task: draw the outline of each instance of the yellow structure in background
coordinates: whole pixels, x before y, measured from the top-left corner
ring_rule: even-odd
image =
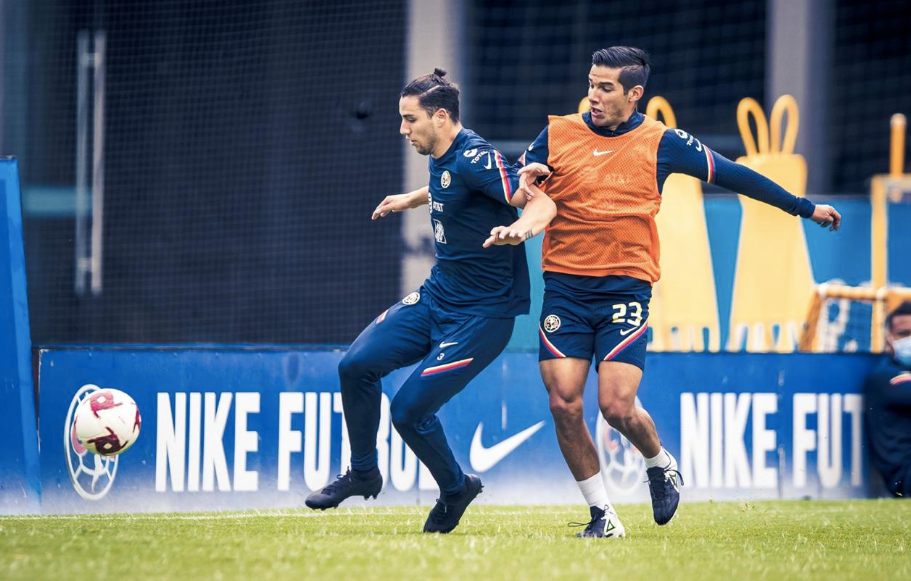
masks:
[[[720,350],[720,334],[715,282],[705,216],[701,183],[698,179],[681,174],[671,174],[663,186],[661,209],[656,218],[661,245],[660,262],[661,278],[653,287],[650,305],[649,322],[653,335],[649,348],[654,351],[709,351],[716,352]],[[646,115],[655,119],[662,117],[664,124],[671,128],[677,128],[675,116],[669,103],[661,96],[650,98],[646,108]]]
[[[870,338],[870,351],[882,352],[885,346],[884,323],[886,314],[899,305],[902,301],[911,300],[911,288],[890,287],[888,273],[888,202],[900,202],[905,192],[911,192],[911,174],[904,173],[906,119],[903,114],[894,114],[890,121],[891,128],[889,173],[872,176],[871,185],[871,287],[857,287],[823,284],[818,286],[807,315],[806,333],[801,337],[800,349],[807,351],[819,350],[820,343],[818,336],[820,326],[820,313],[827,299],[844,299],[872,303]]]
[[[731,310],[728,350],[792,352],[797,348],[815,286],[802,222],[784,214],[778,209],[741,195],[742,217]],[[799,126],[799,115],[796,101],[788,94],[775,101],[768,123],[761,106],[752,98],[742,99],[737,108],[737,120],[747,155],[736,160],[774,181],[793,194],[801,197],[805,195],[807,176],[806,160],[794,152]],[[751,131],[749,118],[753,116],[757,133]],[[787,118],[783,136],[781,131],[785,114]]]
[[[907,123],[904,114],[894,114],[890,121],[890,154],[889,173],[885,175],[876,175],[871,179],[871,286],[886,298],[874,302],[871,333],[871,351],[881,352],[885,345],[885,341],[883,324],[887,313],[898,305],[899,301],[911,298],[911,291],[901,292],[890,292],[888,274],[888,216],[887,205],[889,201],[900,202],[903,191],[911,191],[911,175],[904,174],[905,136]]]
[[[587,96],[581,99],[578,106],[577,111],[580,115],[590,110],[590,104]]]

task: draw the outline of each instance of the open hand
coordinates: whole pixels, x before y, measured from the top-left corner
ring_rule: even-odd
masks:
[[[492,229],[489,236],[484,242],[482,246],[488,248],[494,245],[518,245],[532,237],[532,232],[529,230],[523,230],[510,226],[497,226]]]
[[[398,194],[386,196],[372,213],[371,220],[377,220],[386,216],[391,213],[399,212],[407,210],[411,208],[410,194]]]

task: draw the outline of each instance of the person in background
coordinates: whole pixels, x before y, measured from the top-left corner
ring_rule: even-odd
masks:
[[[872,463],[881,474],[890,493],[898,497],[911,497],[911,301],[905,301],[886,317],[886,355],[875,370],[866,380],[864,388],[865,422]]]

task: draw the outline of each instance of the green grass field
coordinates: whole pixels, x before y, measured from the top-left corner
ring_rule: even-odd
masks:
[[[911,502],[896,500],[685,503],[670,526],[656,527],[645,504],[618,507],[629,537],[621,540],[577,539],[567,522],[583,518],[582,506],[508,507],[472,505],[456,532],[446,536],[421,534],[420,530],[429,507],[355,508],[320,513],[305,511],[181,514],[154,514],[0,518],[0,579],[244,578],[259,580],[274,578],[415,579],[548,579],[552,578],[673,579],[805,579],[810,578],[911,579]]]

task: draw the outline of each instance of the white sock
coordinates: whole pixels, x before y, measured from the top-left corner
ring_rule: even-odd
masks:
[[[676,470],[677,467],[676,460],[662,447],[658,454],[651,458],[645,458],[645,464],[647,469],[655,467],[660,467],[666,469],[670,468]]]
[[[611,505],[602,478],[600,470],[593,476],[585,480],[576,482],[586,501],[589,505],[595,507],[602,508]]]

